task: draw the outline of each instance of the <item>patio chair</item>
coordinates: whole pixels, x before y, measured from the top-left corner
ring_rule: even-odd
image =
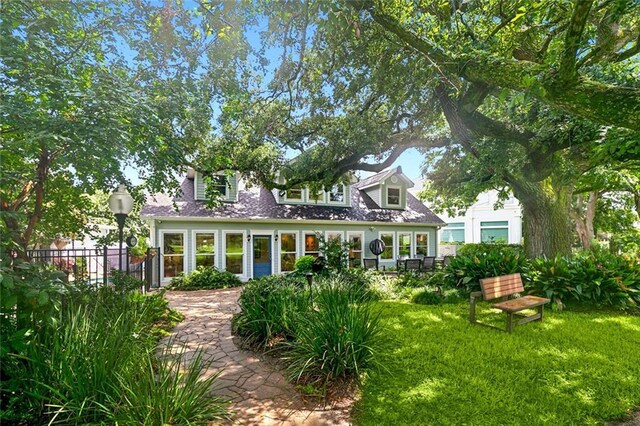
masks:
[[[404,271],[407,272],[421,272],[421,267],[423,260],[421,259],[406,259],[404,262]]]
[[[363,265],[365,270],[373,269],[378,270],[379,268],[378,262],[378,258],[364,258],[363,261]]]
[[[433,272],[435,268],[435,257],[431,256],[427,256],[422,259],[421,270],[423,272]]]
[[[451,262],[453,260],[454,256],[450,255],[445,255],[443,261],[443,267],[444,267],[448,266]]]

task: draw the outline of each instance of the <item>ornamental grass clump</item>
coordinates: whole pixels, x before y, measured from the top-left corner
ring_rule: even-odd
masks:
[[[301,316],[296,328],[295,338],[287,343],[287,352],[285,356],[291,379],[297,381],[320,381],[325,382],[340,379],[358,378],[359,374],[366,369],[379,366],[376,358],[380,332],[379,315],[373,311],[371,303],[364,294],[353,291],[353,287],[337,278],[318,286],[314,298],[314,309]]]

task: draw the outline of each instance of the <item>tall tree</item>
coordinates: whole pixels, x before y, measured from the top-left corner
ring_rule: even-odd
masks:
[[[110,191],[117,183],[128,182],[125,166],[137,167],[150,190],[176,188],[174,173],[185,166],[211,134],[211,99],[216,88],[198,68],[214,50],[219,34],[198,24],[203,17],[172,3],[79,0],[71,2],[11,1],[3,2],[0,29],[0,88],[3,100],[0,105],[1,163],[0,190],[2,242],[12,241],[21,253],[37,242],[47,242],[56,235],[81,232],[90,206],[90,195],[97,191]],[[143,195],[139,190],[134,192],[139,201]]]
[[[254,150],[268,145],[273,153],[300,152],[296,162],[284,162],[284,156],[276,157],[292,184],[303,181],[329,183],[350,169],[377,171],[391,164],[405,150],[414,146],[442,161],[433,170],[447,170],[451,191],[444,186],[435,187],[463,209],[482,188],[510,188],[524,205],[524,232],[529,255],[568,253],[572,239],[568,217],[575,175],[571,173],[571,149],[577,145],[591,146],[607,139],[615,147],[637,139],[640,120],[640,82],[638,78],[639,4],[629,1],[606,1],[599,4],[584,0],[549,2],[464,1],[458,2],[318,2],[269,4],[268,14],[269,36],[263,38],[263,51],[278,52],[279,63],[273,64],[270,83],[246,83],[243,100],[230,98],[223,120],[226,135],[220,140],[241,141]],[[620,156],[635,154],[632,148]],[[268,181],[268,174],[257,177]]]

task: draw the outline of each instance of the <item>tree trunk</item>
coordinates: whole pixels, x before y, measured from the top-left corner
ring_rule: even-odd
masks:
[[[593,224],[595,216],[597,203],[599,196],[598,192],[590,192],[586,207],[584,204],[584,198],[582,194],[577,195],[576,205],[572,215],[573,220],[575,221],[576,231],[580,240],[581,244],[584,249],[590,249],[591,244],[595,237],[594,224]]]
[[[528,256],[532,258],[541,256],[554,257],[558,254],[570,254],[572,236],[569,218],[569,198],[564,191],[555,191],[549,182],[546,180],[541,182],[532,182],[514,181],[510,182],[515,195],[521,203],[523,210],[523,233],[525,249]]]

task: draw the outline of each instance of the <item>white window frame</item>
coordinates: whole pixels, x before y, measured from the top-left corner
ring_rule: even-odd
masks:
[[[296,262],[300,255],[300,246],[299,242],[300,238],[300,232],[294,230],[288,231],[284,230],[282,231],[278,231],[278,241],[276,242],[277,246],[278,266],[278,272],[279,274],[283,273],[282,268],[282,254],[289,254],[293,252],[282,252],[281,239],[283,234],[294,234],[296,239],[295,244],[295,256]],[[284,272],[290,272],[289,270]]]
[[[389,207],[402,207],[403,205],[403,187],[394,185],[388,185],[385,190],[386,192],[385,196],[386,198],[386,205]],[[398,195],[398,199],[399,203],[397,204],[393,204],[389,202],[389,190],[391,189],[397,189],[399,193]]]
[[[344,231],[326,231],[325,230],[324,235],[326,242],[328,242],[330,238],[330,235],[339,235],[341,243],[345,241],[344,237],[345,239]]]
[[[221,249],[220,251],[222,270],[227,270],[226,265],[226,247],[227,249],[226,236],[228,234],[242,234],[243,250],[243,274],[234,274],[243,279],[248,277],[248,269],[246,256],[248,256],[247,249],[247,230],[222,230],[222,240],[220,245]]]
[[[341,205],[345,204],[347,200],[347,194],[346,185],[344,184],[335,184],[337,185],[333,185],[331,189],[327,193],[326,199],[328,204]],[[341,186],[342,186],[342,190],[343,200],[341,201],[335,201],[331,200],[331,196],[334,188]]]
[[[414,249],[415,245],[414,244],[414,236],[413,232],[409,231],[397,231],[396,234],[397,242],[396,247],[397,245],[397,258],[401,257],[400,256],[400,235],[408,235],[409,237],[409,251],[408,258],[413,258],[415,253]]]
[[[383,261],[394,261],[398,258],[397,251],[397,240],[395,231],[379,231],[378,234],[378,238],[383,241],[382,236],[384,234],[388,234],[392,235],[393,240],[392,243],[391,258],[387,259],[382,257],[382,252],[380,255],[380,260]]]
[[[418,243],[417,241],[418,235],[426,235],[427,239],[426,250],[427,254],[426,252],[425,256],[429,256],[430,250],[431,241],[430,232],[417,231],[415,232],[414,233],[413,239],[414,247],[414,257],[418,257]]]
[[[489,242],[483,242],[482,239],[482,231],[486,229],[506,229],[507,233],[506,244],[509,244],[510,230],[510,221],[508,220],[503,220],[499,221],[493,220],[485,220],[483,221],[479,221],[480,228],[480,240],[479,238],[480,243],[491,243]],[[506,225],[495,225],[483,226],[482,223],[484,222],[506,222]]]
[[[310,231],[306,230],[308,231],[301,231],[301,253],[300,251],[301,256],[303,256],[307,255],[306,246],[306,236],[310,234],[311,234],[315,235],[318,242],[318,250],[317,252],[320,257],[321,253],[319,245],[319,235],[323,234],[319,231]],[[313,253],[315,252],[310,252]]]
[[[463,222],[455,222],[447,223],[447,226],[442,228],[440,231],[440,244],[446,244],[450,243],[449,241],[444,239],[444,232],[446,231],[461,230],[463,231],[463,239],[462,244],[466,243],[467,238],[466,237],[466,233],[467,223]],[[462,224],[462,226],[449,227],[453,224]]]
[[[318,204],[326,204],[328,196],[326,191],[322,190],[319,191],[320,198],[316,200],[312,198],[312,194],[310,189],[306,187],[307,193],[307,199],[309,203]]]
[[[283,200],[289,202],[300,203],[304,203],[305,201],[305,188],[303,187],[296,187],[292,188],[286,189],[284,191]],[[293,199],[288,197],[288,191],[294,190],[295,189],[299,189],[301,192],[301,198],[299,199],[295,198]]]
[[[360,237],[361,243],[360,250],[361,258],[360,267],[364,266],[363,265],[363,260],[365,256],[365,233],[362,231],[347,231],[346,235],[347,241],[350,245],[351,243],[350,239],[352,235],[356,235]],[[350,259],[348,259],[348,267],[350,267]],[[359,250],[354,250],[357,251]]]
[[[253,277],[254,259],[254,236],[271,236],[271,274],[276,273],[276,256],[277,252],[275,247],[278,243],[274,239],[275,231],[273,230],[262,230],[260,229],[256,230],[250,229],[248,231],[250,236],[250,240],[248,244],[246,252],[248,251],[249,259],[248,265],[249,269],[245,274],[246,277]],[[245,244],[247,244],[246,237],[245,235]]]
[[[164,244],[165,234],[183,234],[183,273],[188,273],[186,260],[187,256],[187,230],[181,229],[163,229],[159,231],[160,242],[160,246],[161,253],[163,258],[161,262],[161,282],[168,282],[174,277],[165,277],[164,264]]]
[[[225,185],[225,194],[220,194],[222,198],[226,200],[229,199],[230,189],[229,179],[227,175],[225,174],[220,174],[216,173],[214,176],[216,177],[214,178],[220,178],[224,179]],[[222,186],[220,185],[213,185],[216,186]],[[206,192],[206,187],[205,190]]]
[[[217,268],[219,264],[218,261],[218,246],[219,234],[217,229],[212,230],[206,229],[194,229],[191,233],[191,256],[192,260],[191,264],[192,266],[192,270],[196,270],[196,234],[214,234],[213,255],[213,259],[214,264],[213,266]]]

